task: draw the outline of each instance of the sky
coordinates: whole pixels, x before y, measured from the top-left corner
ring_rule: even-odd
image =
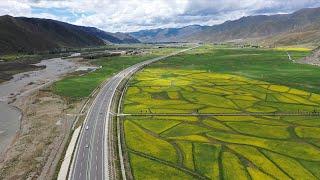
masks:
[[[276,14],[290,13],[303,8],[320,7],[320,0],[0,0],[0,15],[22,16],[53,19],[79,25],[96,27],[109,32],[131,32],[146,29],[164,28],[173,27],[180,27],[197,24],[200,25],[213,25],[222,23],[228,20],[234,20],[245,16],[263,14],[269,15]]]

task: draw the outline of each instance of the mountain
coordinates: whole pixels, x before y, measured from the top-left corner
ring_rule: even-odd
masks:
[[[111,43],[127,43],[140,42],[129,35],[121,33],[111,33],[105,32],[96,28],[79,26],[74,25],[58,21],[48,19],[44,19],[20,17],[14,17],[6,15],[7,16],[0,16],[0,54],[26,52],[31,52],[48,51],[60,48],[72,48],[96,46],[101,46],[106,44],[106,42]]]
[[[320,23],[315,23],[304,27],[300,29],[296,29],[292,31],[282,33],[259,40],[262,45],[273,45],[271,44],[278,45],[296,45],[303,44],[312,47],[319,46],[320,42]]]
[[[130,43],[128,44],[133,43],[141,43],[140,41],[132,36],[128,33],[124,33],[118,32],[116,33],[108,33],[110,34],[115,37],[116,37],[121,40],[121,43]]]
[[[49,50],[62,47],[80,47],[97,46],[105,44],[102,40],[85,32],[78,28],[78,26],[73,25],[57,21],[46,19],[28,18],[22,17],[0,16],[0,52],[1,54],[9,52],[19,52],[42,51]]]
[[[290,37],[295,36],[295,33],[299,33],[303,37],[309,35],[312,30],[312,37],[315,36],[319,39],[319,29],[318,29],[320,22],[320,8],[309,8],[300,10],[291,14],[281,14],[266,16],[268,15],[262,15],[243,17],[237,20],[231,21],[227,21],[223,24],[211,26],[194,28],[188,28],[194,26],[190,26],[183,28],[158,29],[135,32],[130,34],[141,41],[150,42],[158,41],[157,42],[171,41],[206,42],[221,42],[233,40],[238,40],[255,39],[264,40],[264,42],[271,41],[274,36],[280,36],[276,39],[283,44],[293,44],[298,42]],[[312,41],[313,37],[307,41]],[[176,39],[172,36],[178,37]]]
[[[303,9],[292,14],[273,15],[269,16],[264,15],[244,17],[234,21],[228,21],[220,25],[213,26],[204,30],[204,31],[194,34],[195,35],[188,40],[216,41],[222,41],[239,39],[256,38],[263,38],[271,36],[278,35],[282,33],[288,34],[298,30],[305,31],[305,27],[315,24],[320,23],[320,8],[316,8],[312,9]]]
[[[198,32],[200,32],[207,28],[206,26],[194,25],[190,25],[192,26],[188,26],[180,28],[169,28],[161,29],[143,30],[139,31],[130,33],[130,35],[137,39],[138,39],[143,42],[173,42],[187,40],[189,36]]]
[[[134,38],[130,35],[126,33],[122,33],[118,32],[119,33],[114,33],[106,32],[97,28],[93,27],[78,27],[80,28],[84,31],[103,40],[106,43],[113,43],[118,44],[129,43],[127,44],[134,43],[140,43],[140,41]]]

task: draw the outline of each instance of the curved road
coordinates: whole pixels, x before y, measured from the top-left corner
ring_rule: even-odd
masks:
[[[112,139],[110,135],[112,127],[112,117],[113,113],[111,111],[113,97],[120,83],[145,66],[152,63],[178,54],[196,48],[195,47],[186,49],[173,53],[169,55],[151,59],[132,66],[120,72],[111,78],[101,89],[91,106],[88,112],[78,140],[69,176],[69,179],[74,180],[100,180],[115,179],[115,167],[113,167],[112,156],[111,158],[112,151],[111,147]]]

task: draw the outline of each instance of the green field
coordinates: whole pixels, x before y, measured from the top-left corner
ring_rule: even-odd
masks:
[[[167,48],[157,49],[147,49],[148,53],[144,55],[136,55],[100,58],[95,60],[90,60],[90,63],[97,66],[102,66],[102,68],[94,72],[79,76],[80,75],[72,75],[65,78],[55,83],[52,88],[54,93],[63,96],[72,100],[79,100],[83,98],[87,97],[91,94],[93,90],[105,80],[121,70],[143,61],[147,60],[151,58],[168,54],[178,50],[178,48]]]
[[[302,64],[296,64],[289,61],[286,52],[266,49],[243,49],[221,48],[217,48],[213,46],[204,46],[204,47],[190,51],[187,53],[173,57],[168,61],[164,61],[153,66],[153,67],[166,68],[175,68],[210,71],[212,72],[234,74],[258,80],[261,80],[276,84],[285,85],[296,88],[313,92],[320,93],[319,85],[320,83],[320,71],[319,67]],[[289,51],[293,59],[297,60],[309,54],[309,51]]]
[[[127,116],[124,122],[125,141],[128,151],[132,172],[135,179],[163,179],[164,175],[168,179],[273,179],[320,179],[320,116],[278,116],[274,113],[295,113],[320,111],[320,98],[319,91],[316,87],[319,82],[320,69],[312,66],[290,63],[283,51],[251,49],[214,48],[208,45],[200,48],[157,63],[137,74],[130,84],[124,100],[124,113],[131,114],[153,114],[153,116]],[[180,113],[186,114],[209,113],[223,113],[215,116],[179,116]],[[309,53],[304,51],[293,51],[294,57],[301,57]],[[156,114],[169,114],[166,116],[157,116]],[[228,117],[223,115],[228,112]]]

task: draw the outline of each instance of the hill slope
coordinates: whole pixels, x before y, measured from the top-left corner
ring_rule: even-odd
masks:
[[[104,45],[106,42],[111,43],[128,43],[139,42],[139,41],[126,34],[120,33],[111,33],[105,32],[96,28],[79,26],[74,25],[58,21],[48,19],[28,18],[22,17],[0,16],[0,54],[23,52],[35,52],[51,50],[64,47],[69,48],[96,46]]]
[[[274,15],[268,16],[263,15],[255,16],[244,17],[234,21],[229,21],[224,23],[220,25],[210,27],[201,32],[194,34],[194,37],[188,38],[191,40],[216,41],[221,41],[238,39],[255,38],[262,38],[275,35],[278,35],[282,33],[288,34],[297,31],[306,31],[305,27],[312,25],[320,22],[320,8],[313,9],[304,9],[296,12],[292,14]]]
[[[107,32],[109,34],[119,39],[120,39],[120,43],[140,43],[140,41],[132,36],[128,33],[123,33],[119,32],[115,33],[111,33]]]
[[[0,53],[13,52],[22,52],[39,51],[50,50],[55,48],[64,47],[78,47],[97,46],[105,44],[102,40],[83,31],[77,26],[53,20],[32,18],[19,17],[17,18],[9,16],[2,16],[0,19]]]
[[[158,41],[156,42],[171,41],[184,41],[195,42],[199,41],[206,42],[220,42],[232,40],[254,38],[263,39],[267,38],[271,40],[271,36],[279,35],[278,39],[281,43],[288,44],[296,43],[296,41],[292,42],[290,37],[284,37],[287,35],[291,34],[299,32],[301,36],[308,36],[311,31],[320,31],[318,28],[320,24],[320,8],[311,8],[307,9],[303,9],[291,14],[270,15],[270,16],[263,15],[243,17],[234,21],[228,21],[222,24],[218,25],[204,27],[198,26],[198,28],[187,28],[194,26],[190,26],[183,28],[159,29],[151,30],[147,30],[131,33],[135,37],[141,40],[149,42]],[[312,32],[312,37],[316,36],[319,38],[319,33]],[[175,32],[173,33],[167,33],[169,32]]]
[[[93,27],[78,27],[91,35],[95,36],[101,39],[106,43],[113,43],[117,44],[126,43],[140,43],[140,41],[134,38],[130,35],[126,33],[114,33],[106,32],[97,28]]]
[[[319,47],[313,50],[312,54],[297,61],[300,63],[309,64],[320,66],[320,45]]]
[[[193,26],[188,26],[180,28],[170,28],[162,29],[144,30],[140,31],[131,33],[129,34],[141,41],[146,42],[176,42],[183,41],[189,39],[189,36],[202,31],[206,28],[208,28],[208,27],[196,25],[191,25]]]
[[[261,44],[272,45],[270,44],[279,45],[296,45],[303,44],[308,46],[309,45],[314,47],[320,45],[320,23],[315,23],[304,27],[300,29],[296,29],[292,31],[281,33],[277,35],[273,36],[270,36],[261,40],[260,39]]]

